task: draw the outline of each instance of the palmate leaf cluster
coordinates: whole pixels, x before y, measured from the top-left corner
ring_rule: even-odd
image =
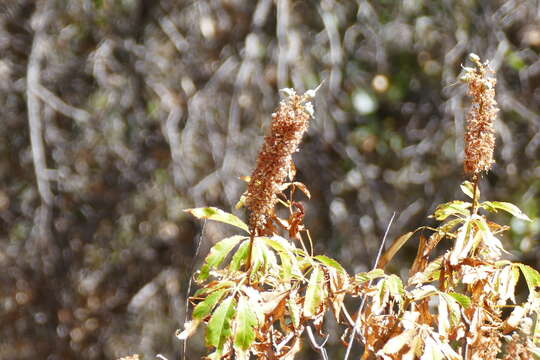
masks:
[[[441,223],[437,228],[423,227],[396,239],[400,246],[416,233],[432,232],[429,237],[420,236],[418,253],[412,265],[408,280],[404,281],[396,275],[386,273],[380,268],[350,276],[337,261],[323,255],[313,256],[302,246],[296,246],[294,241],[276,233],[271,236],[254,238],[251,269],[246,268],[250,238],[247,225],[235,216],[215,208],[202,208],[186,210],[196,217],[218,221],[235,226],[247,233],[226,238],[214,244],[194,279],[201,287],[190,299],[193,305],[192,319],[178,336],[186,340],[202,323],[206,324],[205,344],[212,350],[209,359],[249,359],[251,355],[259,359],[279,358],[292,359],[300,349],[300,337],[310,324],[321,332],[325,313],[330,310],[346,328],[343,340],[350,333],[355,321],[343,304],[346,296],[365,297],[366,306],[361,310],[358,333],[365,347],[364,358],[403,359],[476,359],[493,358],[499,354],[510,354],[518,342],[531,358],[540,354],[540,275],[536,270],[524,264],[501,260],[504,249],[498,235],[509,228],[487,220],[478,210],[488,213],[503,211],[523,220],[529,220],[515,205],[505,202],[487,201],[475,203],[472,184],[466,181],[460,188],[472,201],[452,201],[438,206],[432,216]],[[529,291],[527,299],[519,305],[516,299],[516,286],[520,278],[524,279]],[[437,257],[432,255],[439,244],[446,244],[447,250]]]

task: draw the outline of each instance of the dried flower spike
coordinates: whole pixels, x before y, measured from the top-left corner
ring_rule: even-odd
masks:
[[[476,54],[471,54],[470,59],[476,67],[474,68],[464,68],[466,74],[460,79],[468,84],[468,93],[472,100],[472,106],[467,116],[467,127],[465,137],[465,150],[464,169],[465,173],[475,178],[483,171],[488,171],[494,162],[493,155],[495,144],[494,128],[493,123],[499,109],[495,100],[495,88],[496,80],[492,75],[495,73],[488,67],[487,63],[481,63],[480,59]]]
[[[296,94],[295,89],[283,89],[282,91],[288,97],[281,101],[276,112],[272,114],[272,123],[257,158],[256,167],[251,176],[247,191],[245,203],[250,212],[249,221],[250,232],[254,235],[259,235],[263,233],[274,210],[280,188],[293,166],[292,159],[292,154],[296,152],[304,133],[308,128],[309,120],[313,115],[313,108],[309,100],[314,96],[317,89],[308,91],[302,96]]]

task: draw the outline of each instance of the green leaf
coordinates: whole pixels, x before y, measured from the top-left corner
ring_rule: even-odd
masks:
[[[303,313],[306,318],[311,318],[318,314],[318,309],[322,301],[324,293],[324,289],[323,284],[324,274],[319,265],[315,265],[312,271],[307,288],[305,297]]]
[[[370,280],[372,280],[385,276],[384,270],[380,269],[375,269],[365,273],[359,273],[355,275],[355,282],[358,286],[359,285]]]
[[[235,321],[236,325],[234,339],[234,348],[241,351],[247,351],[255,339],[255,333],[254,328],[257,324],[257,318],[251,307],[247,298],[242,295],[239,299]]]
[[[437,220],[442,221],[448,217],[452,215],[459,215],[468,216],[470,213],[469,208],[471,207],[471,203],[456,200],[454,201],[439,205],[434,212],[434,216]]]
[[[495,209],[503,210],[520,219],[528,221],[533,221],[525,214],[515,205],[511,203],[506,202],[490,201],[492,202],[487,201],[480,204],[480,206],[489,211],[495,212],[494,208]]]
[[[229,253],[238,243],[247,238],[244,236],[240,236],[236,235],[222,240],[216,243],[211,249],[206,259],[197,276],[197,281],[203,281],[207,279],[211,270],[218,267]]]
[[[322,263],[337,270],[341,273],[344,274],[348,274],[345,270],[337,261],[333,259],[323,255],[318,255],[320,256],[315,256],[315,260],[316,259]]]
[[[226,212],[220,209],[213,207],[208,207],[204,208],[196,208],[183,210],[198,218],[208,219],[225,223],[232,225],[244,230],[249,233],[249,228],[244,222],[234,215]]]
[[[538,294],[535,296],[540,296],[539,288],[540,286],[540,274],[538,271],[527,265],[519,263],[515,263],[520,269],[523,274],[529,289],[530,294]]]
[[[389,292],[393,297],[401,300],[404,294],[404,289],[402,281],[397,275],[393,274],[388,276],[386,280]]]
[[[219,289],[206,296],[205,300],[196,305],[193,311],[192,318],[194,319],[201,320],[211,313],[217,303],[229,289]]]
[[[460,185],[461,189],[466,195],[472,199],[473,199],[474,193],[474,187],[472,183],[468,181],[465,181]],[[477,198],[481,198],[480,197],[479,189],[477,189],[477,195],[476,193]]]
[[[223,348],[224,343],[231,334],[231,321],[235,311],[235,302],[233,296],[230,296],[217,307],[209,321],[207,327],[205,340],[208,346],[212,346],[216,348],[216,352],[220,352]]]
[[[467,308],[470,306],[471,302],[470,298],[463,294],[458,293],[454,292],[451,292],[447,294],[450,296],[458,302],[463,308]]]
[[[247,261],[247,258],[249,246],[249,241],[244,241],[238,248],[236,252],[232,258],[230,263],[229,266],[229,270],[234,271],[238,271],[242,265],[243,261]]]

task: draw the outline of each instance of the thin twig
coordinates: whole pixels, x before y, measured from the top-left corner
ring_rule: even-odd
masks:
[[[326,337],[320,345],[315,340],[311,326],[308,325],[307,328],[308,336],[314,349],[318,351],[321,355],[324,360],[328,360],[328,357],[326,349],[324,347],[329,338],[328,334]]]
[[[35,172],[38,192],[41,200],[41,204],[37,211],[37,231],[38,247],[43,253],[39,257],[43,267],[48,271],[47,268],[54,264],[56,256],[56,249],[51,242],[51,233],[50,226],[52,219],[52,209],[54,197],[50,185],[46,161],[45,147],[43,137],[43,128],[41,103],[36,94],[41,75],[41,63],[45,53],[47,40],[45,30],[51,14],[47,7],[43,9],[37,9],[32,19],[32,26],[35,32],[33,40],[32,47],[29,57],[27,71],[27,98],[28,118],[32,156]],[[48,254],[49,260],[42,255]]]
[[[352,330],[344,360],[347,360],[350,354],[355,335],[361,319],[361,314],[365,304],[366,300],[366,296],[364,296],[358,310],[356,320]],[[387,237],[390,228],[392,224],[396,214],[396,212],[394,212],[385,231],[381,244],[379,248],[375,262],[373,265],[372,270],[376,269],[383,250]],[[367,287],[371,286],[372,280],[370,280]]]
[[[184,318],[186,319],[188,318],[189,304],[189,298],[191,291],[192,284],[193,272],[198,256],[203,238],[206,225],[206,220],[204,220],[203,224],[196,248],[192,263],[190,267],[189,276],[188,287],[186,292],[185,309],[185,314]],[[187,337],[183,343],[182,356],[182,360],[186,360],[187,346]]]
[[[52,108],[58,112],[81,123],[86,123],[90,120],[91,116],[87,111],[77,108],[66,103],[59,97],[49,90],[37,82],[33,87],[28,89],[34,93],[44,102]]]

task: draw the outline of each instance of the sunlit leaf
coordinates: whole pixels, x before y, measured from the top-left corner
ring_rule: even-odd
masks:
[[[193,321],[189,321],[184,324],[184,329],[181,333],[178,329],[175,336],[180,340],[185,340],[195,333],[196,330],[201,322],[200,320],[191,320]]]
[[[464,181],[460,186],[461,190],[469,197],[472,199],[473,199],[474,193],[474,187],[472,183],[468,181]],[[480,193],[478,187],[476,196],[478,200],[480,197]]]
[[[515,263],[519,268],[523,274],[529,289],[530,295],[540,297],[540,274],[538,271],[527,265],[519,263]]]
[[[452,292],[448,293],[448,295],[455,299],[463,308],[467,308],[469,307],[471,303],[471,299],[467,296],[466,295],[454,292]]]
[[[232,225],[244,230],[249,233],[249,228],[244,222],[234,215],[226,212],[220,209],[213,207],[207,207],[205,208],[200,208],[186,209],[185,212],[187,212],[198,218],[208,219],[225,223]]]
[[[471,230],[469,232],[470,222],[466,221],[459,230],[453,247],[451,251],[450,258],[450,265],[457,265],[461,259],[466,258],[473,245],[473,239]]]
[[[411,330],[405,331],[400,334],[389,339],[381,350],[377,354],[377,356],[381,356],[384,354],[396,354],[402,350],[405,346],[411,343],[411,341],[419,332],[415,329]]]
[[[303,192],[309,200],[310,198],[311,200],[311,195],[308,189],[305,184],[304,184],[300,182],[294,182],[293,185]]]
[[[236,235],[222,240],[218,242],[211,248],[209,253],[206,259],[197,276],[197,281],[203,281],[207,279],[211,270],[219,266],[232,249],[241,241],[246,239],[246,237]]]
[[[297,290],[293,289],[294,290],[291,290],[290,294],[287,300],[287,305],[292,324],[294,328],[294,329],[298,329],[300,322],[301,309],[297,302]]]
[[[326,265],[335,269],[341,273],[343,274],[347,274],[347,273],[343,267],[335,260],[324,255],[318,255],[320,256],[315,256],[315,259]]]
[[[438,344],[433,340],[431,336],[426,336],[425,341],[424,351],[420,359],[421,360],[442,360],[444,359],[444,355],[440,350],[440,348]]]
[[[231,321],[235,312],[235,304],[234,297],[230,296],[219,305],[213,313],[208,323],[207,327],[205,340],[207,345],[215,347],[217,352],[221,350],[226,340],[231,334]]]
[[[531,221],[531,219],[525,214],[515,205],[511,203],[506,202],[490,201],[492,202],[485,201],[479,205],[489,211],[497,211],[493,209],[503,210],[518,218],[522,220]]]
[[[387,283],[388,289],[390,293],[394,298],[401,299],[404,294],[404,289],[402,281],[397,275],[392,274],[385,280]]]
[[[303,311],[305,318],[311,318],[318,314],[318,309],[322,301],[324,292],[323,284],[324,274],[322,270],[319,266],[315,265],[312,270],[306,292]]]
[[[391,260],[399,250],[412,236],[416,231],[412,231],[405,234],[396,239],[388,249],[379,260],[377,264],[377,268],[384,268]]]
[[[425,285],[411,290],[410,295],[412,299],[412,300],[417,301],[430,297],[434,295],[438,294],[438,290],[435,286],[431,285]]]
[[[372,280],[385,276],[384,270],[380,269],[375,269],[371,271],[366,273],[359,273],[355,275],[355,285],[359,285],[370,280]]]
[[[196,305],[193,311],[192,318],[196,320],[201,320],[211,313],[215,306],[223,296],[228,289],[219,289],[209,294],[205,299],[205,300],[201,302]]]
[[[438,280],[440,276],[440,272],[442,261],[442,256],[433,261],[428,264],[423,272],[416,273],[409,281],[410,284],[418,284],[430,282]]]
[[[471,207],[471,203],[456,200],[454,201],[439,205],[434,212],[434,216],[437,220],[441,221],[445,220],[449,216],[453,215],[457,215],[468,216],[470,213],[469,208]]]
[[[251,307],[247,298],[243,296],[241,296],[238,301],[238,305],[236,310],[234,344],[235,349],[244,352],[249,349],[255,338],[255,332],[254,328],[257,324],[257,318]]]

